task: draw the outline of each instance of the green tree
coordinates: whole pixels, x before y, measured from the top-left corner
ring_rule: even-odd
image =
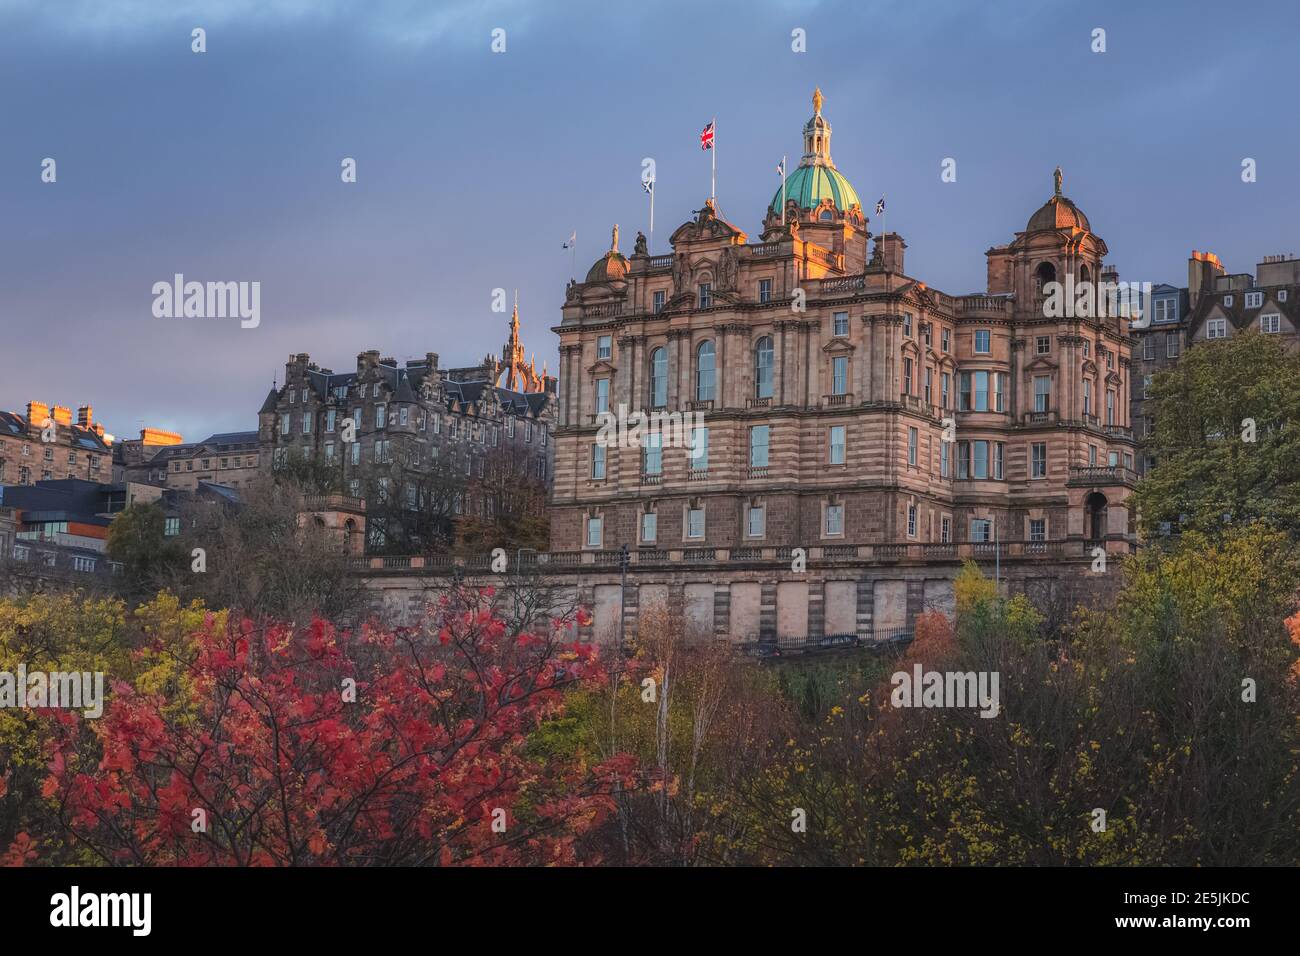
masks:
[[[1300,529],[1300,356],[1290,354],[1272,338],[1258,334],[1246,334],[1221,342],[1199,344],[1187,352],[1173,370],[1156,375],[1151,393],[1156,402],[1155,430],[1144,446],[1157,462],[1137,488],[1134,498],[1144,531],[1150,533],[1166,523],[1182,530],[1218,531],[1227,525],[1262,519],[1295,535]]]

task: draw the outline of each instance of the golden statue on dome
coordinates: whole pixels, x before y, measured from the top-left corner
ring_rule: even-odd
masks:
[[[820,115],[824,98],[819,86],[814,91],[812,99],[814,111],[815,114]]]

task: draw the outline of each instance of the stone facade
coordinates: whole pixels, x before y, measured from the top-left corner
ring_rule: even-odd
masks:
[[[803,204],[773,200],[758,244],[722,217],[710,201],[672,235],[672,254],[649,256],[642,246],[629,258],[613,247],[567,294],[560,326],[561,371],[551,542],[552,551],[687,548],[825,547],[954,542],[1093,542],[1115,551],[1128,550],[1133,540],[1126,500],[1135,479],[1133,438],[1129,418],[1130,339],[1125,318],[1048,318],[1045,304],[1049,282],[1091,282],[1116,274],[1102,265],[1107,247],[1075,204],[1063,195],[1058,189],[1010,243],[988,250],[988,290],[966,296],[948,296],[904,272],[904,240],[894,233],[877,237],[870,258],[868,220],[857,203],[842,207],[843,187]],[[659,415],[662,437],[605,446],[608,418],[620,408]],[[818,110],[806,127],[803,167],[831,171],[830,128]],[[702,415],[678,430],[677,419]]]
[[[0,485],[13,484],[32,485],[38,481],[74,478],[99,482],[111,481],[112,476],[111,436],[107,436],[102,425],[94,421],[92,406],[79,407],[75,423],[70,408],[33,401],[28,403],[24,413],[0,412]]]
[[[337,373],[311,362],[306,352],[289,356],[283,385],[271,389],[260,411],[257,441],[264,463],[277,469],[305,460],[337,475],[332,481],[344,494],[380,505],[409,498],[411,509],[436,510],[445,504],[431,499],[447,489],[447,515],[477,515],[491,519],[501,507],[501,473],[510,481],[530,480],[546,487],[552,476],[555,379],[524,363],[516,308],[500,361],[489,355],[479,367],[443,370],[435,353],[401,364],[375,350],[359,353],[355,372]],[[371,544],[383,548],[382,523],[369,521]],[[355,422],[355,441],[344,441],[345,420]],[[538,495],[538,507],[544,506],[545,493]]]

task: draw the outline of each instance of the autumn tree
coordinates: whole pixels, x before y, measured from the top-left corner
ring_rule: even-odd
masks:
[[[563,712],[565,688],[601,679],[594,648],[569,640],[570,622],[556,621],[545,627],[511,627],[495,612],[493,592],[457,589],[416,627],[340,629],[319,618],[302,626],[209,620],[192,635],[196,650],[185,671],[195,707],[178,714],[166,692],[119,682],[105,716],[91,729],[96,746],[86,747],[84,722],[67,711],[49,715],[55,730],[42,792],[70,847],[111,865],[377,865],[575,863],[575,840],[609,815],[611,783],[628,772],[618,756],[599,763],[538,758],[524,747],[531,730]]]

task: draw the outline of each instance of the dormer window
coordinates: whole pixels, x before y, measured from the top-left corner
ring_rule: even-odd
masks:
[[[1244,304],[1247,309],[1258,308],[1262,306],[1263,302],[1263,294],[1261,291],[1245,292],[1245,300]]]
[[[1224,303],[1225,307],[1232,307],[1234,303],[1234,295],[1225,295],[1224,299]]]

